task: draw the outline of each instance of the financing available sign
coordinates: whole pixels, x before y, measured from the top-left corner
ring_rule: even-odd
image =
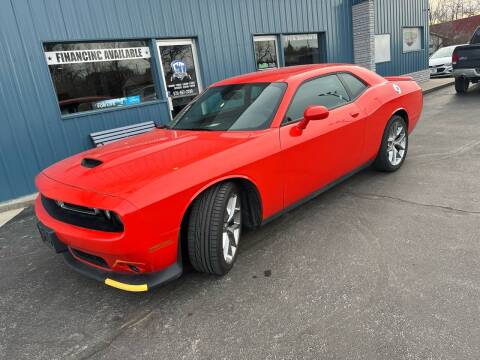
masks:
[[[116,61],[122,60],[143,59],[147,59],[151,57],[150,51],[149,47],[133,47],[131,48],[119,48],[97,49],[72,50],[66,51],[53,51],[45,52],[45,55],[48,65],[56,65],[69,64],[93,62]]]

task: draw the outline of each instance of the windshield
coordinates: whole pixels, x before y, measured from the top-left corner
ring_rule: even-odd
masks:
[[[286,88],[286,83],[246,83],[212,87],[184,108],[175,118],[170,128],[181,130],[207,130],[216,131],[239,130],[256,130],[265,129],[269,127]]]
[[[431,59],[433,59],[451,57],[455,48],[455,46],[451,46],[449,47],[445,47],[441,48],[434,53],[431,57]]]

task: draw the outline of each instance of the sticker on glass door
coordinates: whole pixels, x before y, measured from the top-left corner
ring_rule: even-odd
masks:
[[[166,89],[173,117],[195,97],[201,92],[201,83],[197,66],[198,63],[194,44],[192,40],[167,40],[163,41],[157,41]]]

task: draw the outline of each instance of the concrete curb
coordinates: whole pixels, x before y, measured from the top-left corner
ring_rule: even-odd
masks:
[[[422,90],[423,94],[425,95],[433,92],[444,88],[450,86],[451,86],[454,84],[454,80],[452,78],[452,81],[447,83],[440,84],[434,87],[428,89]]]
[[[38,194],[39,193],[36,193],[25,196],[12,200],[0,203],[0,212],[4,212],[7,211],[26,207],[33,204],[34,201]]]

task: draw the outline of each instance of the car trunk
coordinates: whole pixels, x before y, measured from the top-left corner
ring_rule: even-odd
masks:
[[[456,64],[454,64],[454,69],[471,69],[475,68],[480,69],[480,44],[475,44],[471,45],[463,46],[455,48],[455,54],[458,56]]]

